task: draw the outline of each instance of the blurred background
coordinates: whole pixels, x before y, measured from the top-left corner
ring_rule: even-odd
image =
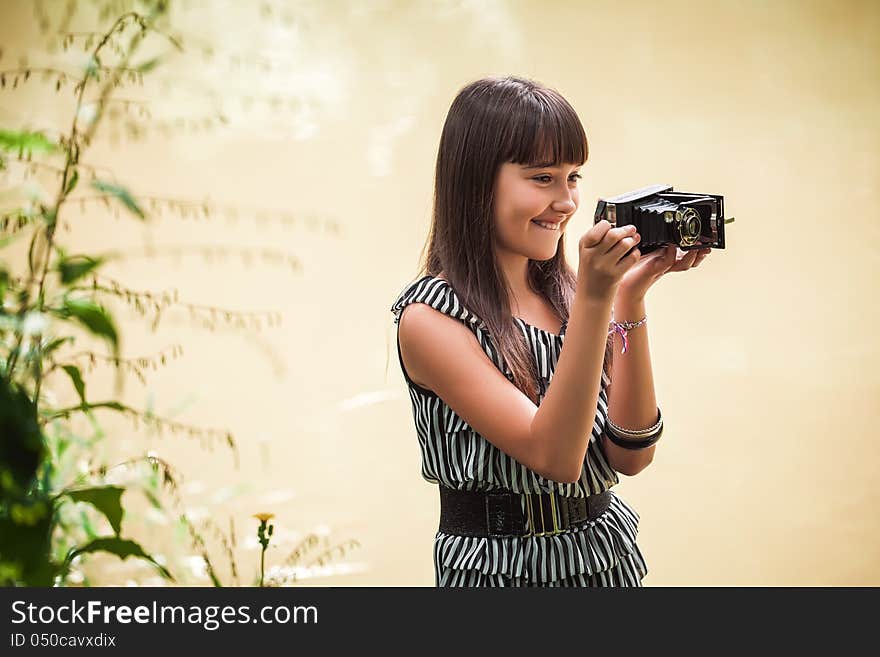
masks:
[[[445,114],[458,89],[480,76],[514,74],[531,77],[559,90],[578,111],[589,138],[590,157],[582,172],[581,203],[565,242],[569,261],[576,263],[577,239],[591,226],[595,200],[654,183],[725,196],[728,248],[714,251],[697,270],[665,276],[647,296],[656,391],[667,425],[652,466],[614,489],[641,514],[639,542],[649,567],[644,585],[880,585],[880,482],[877,478],[880,352],[872,330],[878,320],[878,181],[880,177],[880,4],[871,0],[666,2],[290,1],[172,0],[166,27],[183,51],[160,38],[146,38],[136,60],[158,58],[139,83],[117,88],[83,162],[129,189],[149,216],[142,222],[121,207],[87,200],[96,193],[81,185],[63,211],[58,239],[71,253],[119,252],[99,275],[130,290],[179,295],[157,320],[117,296],[115,309],[124,357],[175,355],[125,383],[124,402],[181,424],[234,434],[239,453],[185,434],[156,435],[115,414],[96,412],[106,433],[79,470],[149,451],[175,466],[181,477],[177,501],[202,535],[223,583],[252,584],[261,560],[254,513],[271,513],[275,531],[265,559],[304,586],[433,586],[432,543],[440,515],[437,490],[422,479],[410,402],[397,360],[391,303],[416,276],[431,217],[433,165]],[[106,31],[135,1],[0,0],[0,68],[8,77],[0,93],[0,129],[68,134],[77,104],[71,85],[37,73],[13,89],[10,73],[28,68],[78,73],[85,66],[87,33]],[[211,584],[202,559],[185,529],[130,490],[123,528],[187,584]],[[91,584],[163,584],[150,564],[96,553],[79,575]],[[58,176],[10,160],[0,186],[22,196],[54,198]],[[99,365],[87,376],[94,400],[112,396],[113,369]],[[47,379],[45,392],[70,401],[77,397],[69,379]],[[2,252],[8,267],[22,269],[28,245],[20,241]],[[288,558],[303,545],[330,559]]]

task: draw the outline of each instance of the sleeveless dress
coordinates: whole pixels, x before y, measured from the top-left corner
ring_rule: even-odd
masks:
[[[640,515],[612,491],[610,508],[594,520],[552,536],[510,537],[477,537],[448,534],[438,530],[432,544],[436,587],[466,586],[642,586],[641,579],[649,572],[636,540]],[[474,430],[436,394],[411,381],[404,368],[398,339],[398,357],[409,389],[415,427],[420,447],[422,477],[429,482],[463,490],[507,490],[515,492],[553,492],[560,496],[582,497],[607,491],[620,481],[608,463],[600,443],[607,416],[607,386],[610,382],[604,371],[592,433],[579,480],[573,483],[556,482],[542,477],[493,445]],[[391,308],[399,333],[399,319],[404,308],[411,303],[424,303],[466,324],[492,362],[512,381],[513,377],[496,348],[485,324],[465,308],[447,280],[425,275],[403,289]],[[539,402],[543,400],[564,343],[566,324],[559,335],[532,326],[517,318],[513,318],[530,347],[538,371]]]

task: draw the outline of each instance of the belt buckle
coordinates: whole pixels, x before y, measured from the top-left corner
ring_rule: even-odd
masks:
[[[541,500],[541,493],[536,494],[539,502],[538,507],[540,515],[541,531],[537,532],[534,514],[532,508],[532,493],[524,493],[526,497],[526,508],[529,527],[527,532],[522,537],[543,536],[553,536],[559,534],[563,531],[560,527],[561,521],[559,517],[559,511],[554,492],[550,491],[548,494],[550,498],[552,529],[548,529],[545,522]]]

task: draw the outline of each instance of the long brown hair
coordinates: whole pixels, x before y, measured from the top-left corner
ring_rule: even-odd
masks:
[[[498,170],[503,163],[538,164],[586,163],[588,156],[588,143],[584,129],[574,109],[557,91],[528,78],[509,76],[479,79],[462,88],[452,103],[442,130],[436,165],[432,225],[426,242],[427,254],[419,272],[435,277],[441,272],[469,310],[483,320],[512,376],[514,384],[537,403],[537,373],[526,342],[514,323],[509,302],[511,291],[494,256],[495,231],[493,218],[494,184]],[[545,261],[528,260],[528,281],[532,290],[546,298],[566,323],[576,288],[576,272],[566,263],[563,234],[554,257]],[[603,369],[610,378],[613,338],[613,333],[607,339]]]

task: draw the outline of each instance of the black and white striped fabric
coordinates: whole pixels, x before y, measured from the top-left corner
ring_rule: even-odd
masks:
[[[437,532],[433,545],[436,586],[639,586],[648,570],[636,540],[640,515],[612,491],[613,500],[607,511],[595,520],[553,536],[515,537],[468,537]],[[580,478],[575,484],[551,481],[532,471],[484,439],[434,393],[415,384],[403,370],[411,398],[415,427],[420,446],[423,478],[429,482],[465,490],[489,490],[502,489],[518,492],[553,492],[558,495],[581,497],[606,491],[619,482],[616,472],[610,467],[600,446],[607,415],[607,375],[603,372],[597,411]],[[486,324],[466,309],[448,282],[434,276],[424,276],[406,287],[391,307],[396,325],[404,308],[411,303],[424,303],[467,324],[491,361],[512,381],[512,375],[494,346]],[[529,343],[539,376],[539,401],[543,400],[564,343],[566,325],[558,336],[513,318]]]

